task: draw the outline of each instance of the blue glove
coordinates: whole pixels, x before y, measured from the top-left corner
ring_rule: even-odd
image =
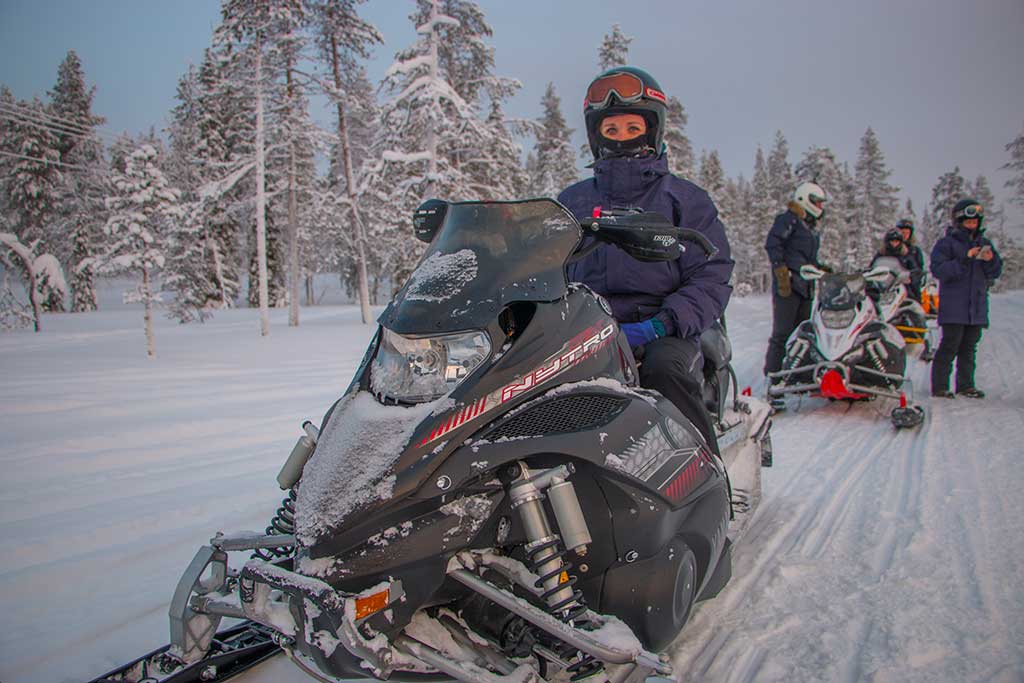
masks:
[[[625,332],[630,347],[634,349],[638,347],[643,346],[666,334],[663,324],[658,320],[653,318],[637,323],[625,323],[621,324],[621,329]]]

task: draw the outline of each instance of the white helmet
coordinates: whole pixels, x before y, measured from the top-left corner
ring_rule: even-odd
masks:
[[[804,182],[797,186],[792,197],[793,201],[803,208],[808,215],[815,219],[820,218],[824,212],[824,204],[827,200],[826,192],[821,186],[814,182]]]

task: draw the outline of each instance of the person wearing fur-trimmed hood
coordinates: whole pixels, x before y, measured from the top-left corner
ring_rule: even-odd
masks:
[[[764,365],[765,374],[780,371],[788,337],[799,324],[811,316],[811,286],[799,274],[801,266],[809,264],[822,267],[818,260],[820,236],[815,226],[825,213],[826,191],[815,182],[804,182],[797,186],[785,212],[777,215],[766,239],[765,248],[770,260],[773,274],[773,326]]]

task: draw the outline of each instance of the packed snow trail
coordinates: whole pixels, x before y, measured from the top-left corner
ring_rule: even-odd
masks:
[[[358,307],[304,309],[301,328],[287,328],[285,311],[274,311],[271,336],[259,338],[253,310],[225,311],[203,326],[157,322],[157,359],[148,361],[137,310],[48,316],[44,334],[0,334],[4,381],[0,386],[0,463],[6,474],[0,481],[0,679],[6,683],[86,680],[168,641],[167,606],[178,579],[197,548],[218,530],[262,530],[282,495],[274,479],[306,418],[318,420],[351,379],[373,329],[360,325]],[[897,433],[889,423],[887,402],[852,405],[810,399],[774,420],[775,467],[765,471],[764,500],[741,545],[735,548],[733,581],[716,599],[701,604],[672,650],[680,681],[1024,681],[1024,512],[1018,501],[1024,485],[1020,443],[1024,438],[1023,301],[1011,294],[993,297],[993,327],[982,339],[977,383],[990,394],[986,401],[928,399],[927,365],[912,359],[909,368],[928,418],[918,430]],[[757,384],[771,320],[766,297],[732,301],[728,321],[740,382]],[[238,678],[243,683],[310,680],[280,656]]]

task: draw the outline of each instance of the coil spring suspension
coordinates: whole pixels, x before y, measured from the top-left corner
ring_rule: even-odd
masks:
[[[559,559],[558,567],[538,577],[535,588],[543,588],[545,582],[565,572],[568,578],[566,582],[560,582],[553,588],[545,591],[539,596],[544,600],[547,610],[565,623],[569,624],[585,615],[587,608],[581,591],[575,588],[578,577],[568,573],[573,564],[565,559],[566,551],[562,548],[560,539],[555,538],[527,550],[531,572],[539,573],[543,566],[555,559]],[[559,654],[564,657],[571,657],[574,653],[579,659],[567,667],[566,672],[571,674],[570,681],[579,681],[604,671],[604,664],[591,655],[578,651],[563,643],[559,649]],[[548,600],[556,594],[568,588],[571,592],[571,596],[559,602],[549,605]]]
[[[295,532],[295,502],[297,498],[296,490],[291,488],[264,532],[268,535],[289,535]],[[282,546],[281,547],[258,549],[252,553],[251,559],[258,559],[269,562],[278,559],[288,557],[294,553],[294,547]]]

